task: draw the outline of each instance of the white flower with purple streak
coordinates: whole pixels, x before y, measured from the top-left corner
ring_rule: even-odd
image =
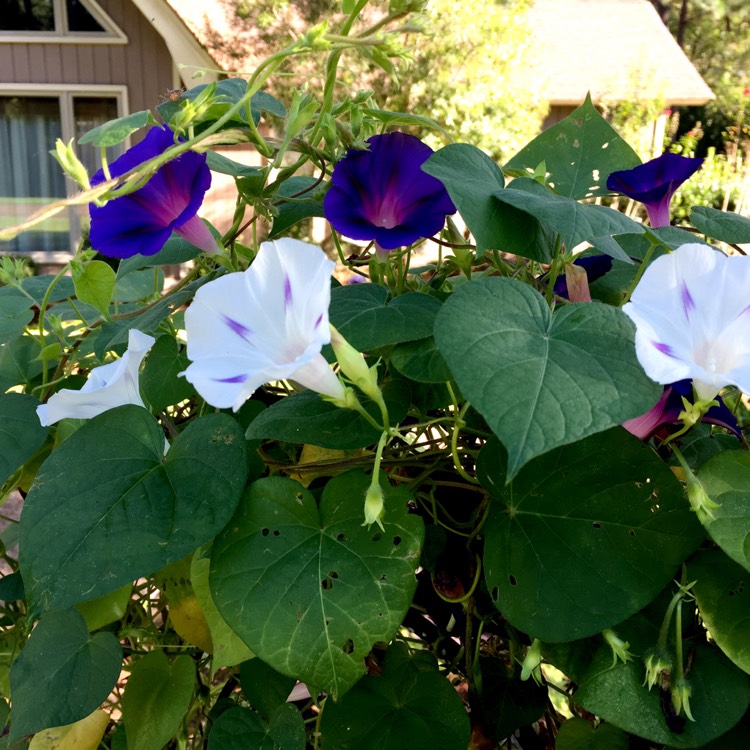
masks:
[[[209,404],[237,411],[259,386],[271,381],[291,379],[336,401],[345,400],[345,388],[320,352],[323,345],[330,342],[328,315],[331,273],[335,265],[318,246],[286,238],[262,244],[255,260],[245,272],[231,273],[208,283],[199,289],[185,316],[187,355],[192,362],[183,374]]]
[[[666,385],[688,378],[692,379],[698,399],[705,401],[713,399],[725,385],[733,385],[750,394],[750,256],[728,256],[704,244],[689,243],[654,261],[646,270],[624,311],[636,325],[636,349],[638,358],[647,375],[657,382]]]

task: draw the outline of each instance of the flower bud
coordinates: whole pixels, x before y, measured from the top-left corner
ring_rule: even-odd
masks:
[[[376,477],[373,477],[373,481],[369,487],[366,494],[364,508],[365,522],[361,525],[370,527],[375,522],[380,527],[381,531],[385,531],[382,521],[384,514],[384,497],[382,489]]]
[[[543,682],[540,666],[542,661],[541,642],[539,639],[534,639],[525,656],[522,665],[521,680],[525,681],[532,677],[537,684],[541,685]]]
[[[605,629],[601,634],[612,650],[613,654],[613,667],[617,665],[618,660],[626,663],[632,659],[632,655],[629,651],[630,644],[619,638],[613,630],[609,629]]]
[[[670,676],[673,666],[673,661],[671,655],[666,648],[656,647],[647,652],[644,658],[646,673],[644,684],[650,691],[652,687],[661,684],[662,673],[666,672]]]
[[[90,179],[86,168],[75,153],[72,145],[74,140],[72,138],[66,145],[62,140],[58,138],[55,144],[55,150],[49,152],[58,162],[66,174],[70,177],[83,189],[88,189],[90,186]]]
[[[690,708],[689,702],[692,692],[690,685],[684,676],[675,680],[671,687],[671,700],[676,713],[679,715],[683,712],[690,721],[695,721]]]
[[[353,383],[372,400],[379,404],[382,400],[382,393],[378,385],[377,376],[377,364],[372,367],[368,367],[361,353],[354,349],[338,331],[335,327],[331,325],[331,344],[342,372]]]

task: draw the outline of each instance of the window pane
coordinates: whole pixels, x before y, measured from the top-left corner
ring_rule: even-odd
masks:
[[[55,31],[53,6],[52,0],[0,0],[0,31]]]
[[[93,32],[106,33],[106,31],[84,6],[80,0],[66,0],[66,5],[68,25],[68,30],[72,32]]]
[[[7,226],[19,223],[29,215],[51,201],[66,195],[65,180],[59,165],[48,152],[54,145],[56,138],[62,138],[59,103],[57,97],[18,97],[0,96],[0,218],[0,225]],[[70,250],[69,221],[67,214],[59,214],[10,242],[0,242],[0,251]]]

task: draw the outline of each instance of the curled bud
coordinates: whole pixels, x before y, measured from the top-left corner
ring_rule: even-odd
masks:
[[[609,629],[605,629],[601,634],[612,650],[613,654],[613,667],[617,665],[618,660],[626,663],[632,659],[632,655],[629,651],[630,644],[619,638],[613,630]]]
[[[384,514],[384,495],[376,476],[374,476],[372,482],[367,491],[365,498],[364,510],[365,520],[363,526],[370,526],[376,522],[382,531],[385,531],[382,521]]]
[[[543,684],[543,679],[540,667],[542,661],[541,642],[539,639],[534,639],[527,652],[522,663],[521,681],[527,681],[531,676],[538,685]]]
[[[683,712],[688,719],[694,722],[695,720],[691,712],[689,701],[692,691],[687,679],[683,676],[676,679],[671,687],[671,700],[676,713],[679,715]]]

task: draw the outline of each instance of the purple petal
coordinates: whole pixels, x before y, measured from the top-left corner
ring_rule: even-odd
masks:
[[[206,156],[192,152],[187,152],[159,169],[146,185],[133,193],[110,201],[102,207],[90,205],[91,227],[90,240],[93,247],[102,254],[110,257],[127,258],[136,254],[153,255],[159,251],[173,231],[185,227],[183,232],[190,241],[203,249],[208,245],[214,252],[216,248],[215,240],[209,243],[206,237],[207,229],[202,232],[195,223],[187,224],[193,220],[211,183],[211,175],[206,163]],[[143,140],[120,157],[109,167],[112,177],[121,176],[146,161],[162,153],[175,143],[173,133],[166,125],[150,129]],[[103,171],[99,170],[92,179],[92,185],[104,181]]]
[[[574,264],[583,268],[586,272],[588,281],[592,282],[606,275],[612,269],[612,257],[602,254],[586,256],[577,256],[573,261]],[[560,274],[555,281],[553,291],[555,295],[568,299],[568,293],[567,280],[565,274]]]
[[[454,213],[456,209],[441,181],[422,171],[421,166],[433,153],[431,149],[413,136],[402,133],[391,133],[372,137],[367,141],[371,151],[352,150],[336,165],[324,203],[325,215],[333,227],[345,236],[361,240],[374,240],[384,249],[392,249],[410,244],[420,238],[432,236],[442,228],[446,215]]]
[[[681,299],[685,315],[689,320],[690,314],[696,307],[695,303],[685,282],[683,281],[680,292]]]
[[[222,315],[223,320],[227,326],[231,330],[248,343],[252,334],[252,331],[241,323],[226,315]]]
[[[226,378],[214,378],[213,380],[216,382],[233,384],[246,382],[249,376],[246,374],[240,374],[235,376]]]
[[[645,204],[653,227],[669,225],[669,206],[672,196],[679,186],[696,172],[702,165],[704,159],[684,157],[677,154],[666,153],[656,158],[629,170],[617,171],[610,174],[607,180],[607,189],[619,193]]]
[[[672,348],[667,344],[656,341],[652,341],[653,346],[659,351],[664,354],[673,358],[677,358]]]

